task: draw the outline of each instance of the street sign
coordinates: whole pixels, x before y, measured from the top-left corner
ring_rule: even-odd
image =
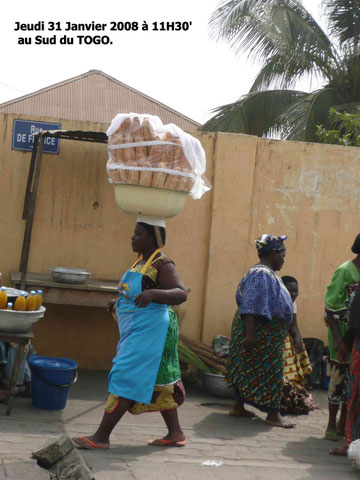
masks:
[[[12,145],[13,150],[32,151],[34,139],[34,135],[44,130],[60,130],[62,125],[54,123],[20,120],[14,120],[13,126]],[[45,137],[43,151],[45,153],[52,153],[57,154],[59,151],[59,139],[52,137]]]

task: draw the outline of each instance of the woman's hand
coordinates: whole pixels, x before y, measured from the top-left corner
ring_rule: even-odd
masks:
[[[151,289],[143,291],[140,295],[135,296],[134,304],[138,307],[143,308],[149,305],[149,303],[153,302],[155,299],[155,291]]]
[[[346,362],[349,351],[349,347],[348,346],[345,342],[341,341],[340,343],[335,350],[336,350],[337,356],[339,361],[342,362]]]
[[[115,298],[108,302],[108,304],[107,311],[111,313],[114,313],[115,309],[115,305],[118,299],[119,298]]]
[[[293,338],[293,342],[296,349],[298,353],[301,353],[304,349],[304,347],[301,335],[299,334],[294,337],[296,338]]]
[[[243,344],[246,351],[250,352],[251,351],[255,348],[256,342],[256,328],[255,317],[252,315],[244,315],[243,319],[245,331],[245,337],[244,344]]]
[[[250,352],[255,348],[256,342],[256,336],[251,334],[247,334],[245,337],[244,344],[246,351]]]

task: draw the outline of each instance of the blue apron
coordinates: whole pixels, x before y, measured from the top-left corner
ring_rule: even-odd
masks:
[[[128,270],[122,278],[119,284],[119,290],[120,296],[116,306],[120,336],[116,356],[113,360],[113,365],[109,375],[109,393],[138,402],[149,404],[151,400],[169,326],[169,320],[168,305],[152,303],[142,309],[134,304],[134,297],[142,292],[142,279],[146,270],[160,250],[158,249],[150,257],[140,272],[132,272]],[[140,257],[133,267],[140,261],[142,257]]]

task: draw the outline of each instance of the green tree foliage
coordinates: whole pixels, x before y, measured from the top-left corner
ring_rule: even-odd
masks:
[[[263,64],[248,94],[244,95],[233,103],[221,106],[213,109],[214,116],[202,126],[204,130],[211,131],[239,132],[262,136],[274,136],[292,140],[319,141],[316,125],[322,124],[327,129],[329,125],[329,111],[332,106],[340,112],[346,111],[352,113],[360,102],[360,0],[322,0],[323,12],[327,19],[328,34],[319,25],[299,0],[223,0],[210,19],[210,30],[213,37],[227,42],[236,54],[247,53],[251,59]],[[324,87],[311,93],[292,89],[298,80],[306,77],[324,80]]]
[[[329,124],[334,127],[331,129],[326,129],[321,125],[317,126],[316,134],[320,142],[328,144],[336,144],[346,146],[360,146],[360,114],[341,113],[332,108],[331,107],[329,115]]]

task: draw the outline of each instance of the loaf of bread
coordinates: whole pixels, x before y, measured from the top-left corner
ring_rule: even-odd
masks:
[[[132,169],[127,171],[127,181],[126,183],[133,185],[138,185],[139,183],[139,170],[132,170]],[[129,166],[136,167],[140,166],[136,163],[138,162],[133,161],[131,165],[127,165]]]
[[[109,149],[109,160],[107,164],[122,168],[108,168],[108,175],[111,182],[175,190],[189,192],[193,187],[195,180],[192,168],[185,155],[181,140],[176,129],[161,129],[158,125],[158,121],[137,114],[121,118],[121,123],[117,130],[109,136],[108,142],[109,146],[123,145],[124,148]],[[158,145],[125,146],[125,144],[132,144],[159,141]],[[132,167],[139,167],[139,170],[133,170]],[[141,167],[155,170],[142,170]]]
[[[152,184],[152,180],[153,172],[148,170],[143,170],[141,171],[140,172],[139,185],[146,186],[151,186]],[[150,162],[145,162],[140,166],[147,168],[151,168],[151,166]]]
[[[153,173],[151,186],[155,188],[164,188],[164,185],[167,177],[167,173],[162,171],[157,171]],[[166,166],[164,162],[160,162],[157,166],[157,168],[161,169],[165,169],[167,167]]]
[[[174,165],[173,166],[175,151],[175,147],[174,145],[164,144],[162,147],[162,160],[165,164],[167,169],[172,169]],[[173,142],[174,138],[172,134],[167,132],[162,138],[161,140],[165,142]]]
[[[133,121],[132,130],[133,142],[143,142],[144,140],[143,128],[142,128],[139,117],[134,117]],[[140,165],[146,162],[147,162],[147,150],[146,146],[139,146],[135,147],[135,161]]]
[[[151,141],[155,140],[155,135],[153,127],[149,119],[150,118],[145,117],[143,120],[142,125],[142,130],[143,140],[146,141]]]
[[[160,168],[159,166],[162,162],[163,146],[161,145],[150,145],[148,149],[148,160],[153,168]],[[161,140],[159,136],[157,136],[153,139],[156,141],[160,141]]]

